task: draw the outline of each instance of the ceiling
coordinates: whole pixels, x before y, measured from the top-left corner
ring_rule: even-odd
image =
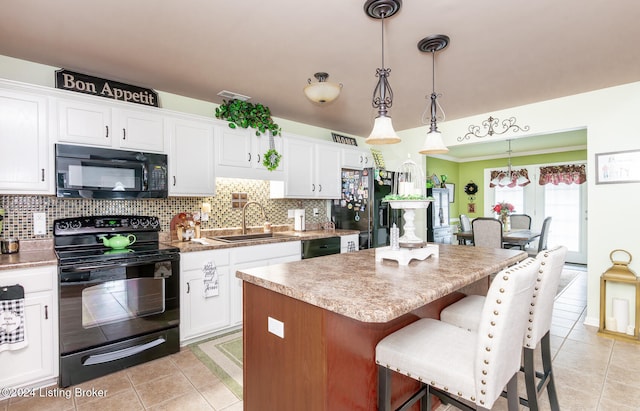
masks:
[[[381,64],[381,22],[364,15],[364,0],[325,0],[318,2],[294,0],[265,1],[189,0],[93,0],[3,0],[0,16],[0,54],[221,104],[217,92],[228,90],[253,97],[251,101],[268,105],[275,117],[305,123],[343,133],[367,137],[377,112],[370,106],[376,70]],[[452,39],[448,47],[436,54],[436,91],[442,96],[437,100],[450,120],[640,80],[640,48],[635,44],[640,37],[640,4],[633,0],[602,1],[598,0],[544,0],[521,2],[490,0],[467,2],[448,0],[404,0],[400,12],[385,21],[385,66],[392,68],[389,80],[395,96],[390,111],[396,131],[422,126],[421,116],[427,105],[426,96],[431,93],[432,69],[431,55],[418,51],[417,41],[432,34],[446,34]],[[322,105],[309,102],[301,90],[318,71],[329,72],[329,80],[344,84],[341,95],[336,101]],[[548,148],[539,140],[539,149]]]

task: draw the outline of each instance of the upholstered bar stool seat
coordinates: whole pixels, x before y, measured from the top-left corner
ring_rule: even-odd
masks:
[[[509,410],[517,410],[518,402],[516,376],[520,368],[521,350],[528,314],[528,304],[531,298],[539,266],[539,261],[530,258],[498,273],[491,285],[481,311],[478,331],[469,331],[435,319],[421,319],[389,335],[380,341],[376,347],[376,362],[378,366],[378,410],[391,410],[391,371],[403,374],[424,384],[420,390],[408,399],[401,408],[420,401],[421,410],[430,409],[430,394],[437,395],[445,404],[452,404],[461,409],[490,409],[507,385]]]
[[[524,364],[521,370],[525,372],[525,383],[527,391],[527,399],[520,398],[520,402],[532,410],[538,410],[538,398],[545,388],[548,394],[552,411],[560,410],[555,388],[551,360],[549,333],[554,300],[566,256],[567,247],[562,246],[549,250],[541,251],[535,259],[541,263],[536,284],[530,303],[529,314],[527,320],[527,331],[523,340],[523,352]],[[481,324],[481,317],[480,313],[484,305],[485,297],[476,295],[469,295],[442,310],[440,315],[441,321],[457,326],[466,331],[477,330]],[[540,343],[543,371],[539,373],[535,371],[533,355],[534,350]],[[539,384],[536,378],[540,379]]]

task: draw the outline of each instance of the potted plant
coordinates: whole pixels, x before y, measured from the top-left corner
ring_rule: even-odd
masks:
[[[270,111],[268,107],[258,103],[254,104],[243,100],[234,99],[229,101],[223,99],[223,103],[215,109],[215,118],[222,119],[228,121],[229,128],[237,128],[235,127],[248,128],[255,128],[257,137],[264,133],[268,133],[269,137],[269,150],[263,155],[263,164],[268,170],[273,171],[278,167],[282,155],[275,150],[275,145],[273,141],[273,136],[281,136],[281,128],[273,121]]]

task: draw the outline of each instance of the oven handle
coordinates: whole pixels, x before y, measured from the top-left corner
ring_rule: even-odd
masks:
[[[111,352],[101,354],[91,355],[84,359],[82,363],[85,366],[100,364],[117,360],[137,354],[148,349],[150,349],[166,342],[165,338],[161,337],[157,339],[144,344],[139,345]]]
[[[129,266],[138,265],[161,262],[175,261],[179,261],[180,256],[177,252],[176,254],[166,255],[154,257],[147,257],[144,259],[142,259],[120,263],[108,263],[91,265],[69,266],[61,267],[60,270],[62,272],[79,272],[88,271],[105,268],[125,266]]]

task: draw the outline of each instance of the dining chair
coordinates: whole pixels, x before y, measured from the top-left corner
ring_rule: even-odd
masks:
[[[459,219],[460,221],[461,231],[471,231],[472,229],[471,222],[468,216],[464,214],[460,214]],[[469,245],[473,244],[472,240],[465,240],[465,245]]]
[[[549,233],[550,225],[552,218],[553,217],[549,216],[544,219],[540,235],[538,239],[538,245],[537,249],[527,250],[528,254],[532,257],[536,255],[540,252],[547,249],[548,237]]]
[[[533,411],[539,410],[538,400],[545,387],[549,398],[549,403],[552,411],[559,411],[559,404],[555,386],[551,360],[550,339],[550,329],[552,318],[553,306],[560,278],[566,258],[567,248],[562,245],[551,250],[545,250],[539,253],[536,258],[540,265],[535,288],[531,299],[526,331],[523,341],[523,365],[520,370],[524,372],[527,398],[520,398],[519,402]],[[469,295],[442,310],[440,315],[441,321],[457,326],[469,331],[477,330],[480,326],[482,320],[480,314],[487,298],[477,295]],[[540,345],[543,372],[535,371],[534,351]]]
[[[510,214],[510,226],[511,230],[529,230],[531,227],[531,216],[524,214]]]
[[[473,244],[478,247],[502,248],[503,244],[502,232],[503,228],[501,221],[494,218],[486,217],[479,217],[472,220]]]
[[[422,318],[385,337],[377,344],[375,358],[378,365],[378,411],[389,411],[391,406],[391,381],[392,371],[405,375],[422,383],[421,388],[403,403],[402,409],[420,401],[420,410],[431,410],[431,394],[435,395],[445,404],[450,404],[462,410],[482,409],[489,410],[507,386],[508,410],[518,410],[517,375],[520,368],[522,344],[526,329],[526,320],[529,314],[529,306],[540,263],[534,259],[528,258],[522,262],[500,271],[489,288],[485,302],[480,311],[480,322],[477,331],[469,331],[448,323],[430,318]]]

